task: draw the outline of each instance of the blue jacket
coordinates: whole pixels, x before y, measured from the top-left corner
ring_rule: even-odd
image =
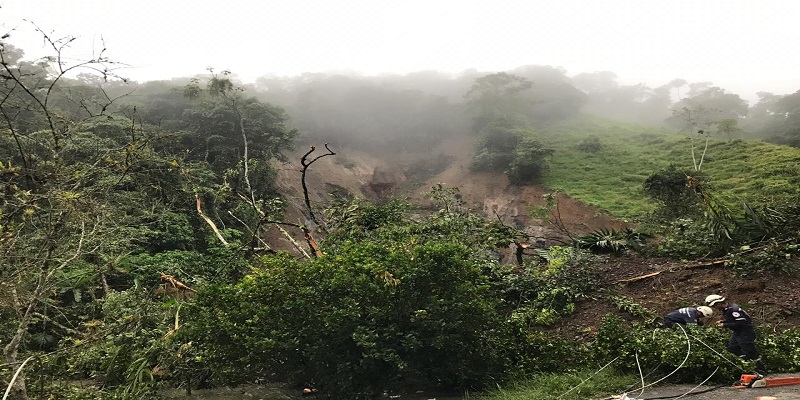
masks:
[[[671,312],[665,316],[664,321],[665,325],[679,324],[684,325],[702,325],[702,321],[699,319],[703,316],[696,308],[692,307],[685,307]]]
[[[723,321],[723,326],[735,332],[753,331],[753,328],[750,316],[736,304],[729,304],[723,311],[724,320]]]

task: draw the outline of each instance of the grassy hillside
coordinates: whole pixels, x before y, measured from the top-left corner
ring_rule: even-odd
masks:
[[[698,159],[705,141],[663,129],[628,124],[623,122],[588,117],[545,127],[540,130],[546,141],[556,149],[552,162],[552,169],[543,184],[623,218],[636,219],[654,208],[654,203],[642,193],[642,184],[652,173],[671,164],[691,171],[693,164],[691,150],[692,138],[696,146],[695,153]],[[800,149],[754,141],[731,140],[717,137],[710,141],[702,168],[718,197],[733,205],[743,201],[758,203],[765,201],[781,201],[800,194]],[[581,143],[587,143],[593,135],[603,147],[594,153],[581,150]]]

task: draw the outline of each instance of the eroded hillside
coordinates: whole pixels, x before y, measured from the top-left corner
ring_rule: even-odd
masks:
[[[615,219],[603,211],[586,205],[563,194],[557,194],[558,206],[548,220],[532,218],[529,207],[546,205],[543,195],[552,192],[539,185],[513,186],[503,174],[470,171],[469,166],[472,156],[473,144],[469,136],[445,140],[437,147],[425,153],[396,153],[388,149],[380,154],[370,154],[354,149],[331,149],[338,154],[320,158],[307,169],[306,183],[312,205],[318,207],[331,199],[331,193],[345,194],[377,201],[393,198],[403,198],[423,208],[431,207],[430,189],[440,183],[447,187],[458,189],[465,206],[490,218],[499,218],[506,224],[524,230],[532,237],[558,242],[566,236],[565,230],[574,235],[581,235],[603,228],[619,229],[629,225],[623,221]],[[289,156],[290,161],[279,166],[278,186],[288,203],[287,221],[309,225],[310,221],[304,216],[305,205],[301,181],[302,173],[301,157],[310,149],[306,147]],[[279,243],[276,248],[288,249],[292,245],[279,235],[272,238]],[[307,159],[312,159],[326,152],[317,148]]]

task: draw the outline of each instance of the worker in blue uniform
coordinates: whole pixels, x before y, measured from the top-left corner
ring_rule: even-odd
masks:
[[[745,360],[751,360],[755,361],[756,373],[763,376],[767,374],[766,368],[761,358],[755,345],[756,333],[749,315],[740,307],[737,304],[729,303],[724,296],[713,294],[706,297],[705,304],[710,307],[717,307],[722,314],[724,319],[717,321],[717,327],[728,329],[732,331],[732,335],[727,347],[729,351]]]

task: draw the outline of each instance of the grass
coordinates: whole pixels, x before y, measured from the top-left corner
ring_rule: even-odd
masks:
[[[519,400],[542,399],[582,400],[622,393],[621,392],[627,388],[638,383],[638,378],[633,375],[624,375],[609,369],[605,369],[595,375],[595,371],[588,370],[574,373],[560,373],[536,375],[528,380],[516,384],[506,389],[500,389],[478,396],[482,400]]]
[[[550,172],[543,180],[545,185],[622,218],[637,220],[653,210],[655,205],[642,191],[643,182],[653,173],[672,164],[687,170],[693,170],[691,145],[695,144],[695,156],[699,159],[705,141],[668,130],[588,117],[541,128],[539,133],[555,151]],[[725,138],[712,138],[701,167],[716,196],[733,207],[743,201],[754,204],[772,204],[800,196],[800,149],[757,141],[729,140]],[[597,137],[603,146],[601,150],[592,153],[579,150],[579,143],[591,136]]]

